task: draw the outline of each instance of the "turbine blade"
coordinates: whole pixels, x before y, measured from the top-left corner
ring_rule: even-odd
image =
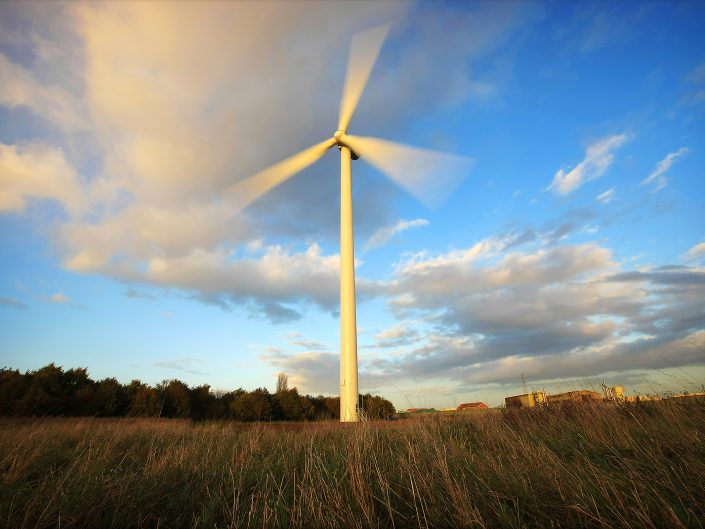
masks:
[[[356,34],[352,40],[343,93],[340,108],[338,130],[347,130],[351,119],[380,51],[389,29],[390,25],[384,25]]]
[[[236,183],[228,188],[225,192],[226,197],[233,203],[238,211],[243,209],[261,196],[297,173],[316,162],[329,148],[337,143],[334,138],[330,138],[290,157],[258,173]]]
[[[472,158],[404,145],[376,138],[345,135],[343,140],[354,152],[384,173],[430,209],[436,209],[443,203],[465,178],[472,168],[475,162]]]

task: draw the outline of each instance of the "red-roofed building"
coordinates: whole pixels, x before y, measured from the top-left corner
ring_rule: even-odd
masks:
[[[410,408],[406,410],[406,413],[418,413],[433,412],[438,411],[434,408]]]
[[[488,405],[482,402],[474,402],[472,403],[463,403],[459,405],[458,404],[457,410],[462,410],[483,409],[488,409]]]

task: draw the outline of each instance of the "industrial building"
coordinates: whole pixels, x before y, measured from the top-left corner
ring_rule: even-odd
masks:
[[[552,395],[548,395],[546,399],[548,403],[571,402],[579,402],[602,401],[605,399],[604,395],[595,391],[585,390],[578,390],[576,391],[571,391]]]
[[[609,387],[604,384],[602,385],[603,393],[589,390],[581,390],[571,391],[555,394],[547,394],[543,392],[533,392],[504,398],[507,407],[533,407],[542,404],[546,404],[568,402],[590,402],[613,401],[625,401],[630,399],[625,397],[624,387],[620,385]]]
[[[506,397],[505,402],[506,407],[524,407],[531,408],[545,403],[545,392],[539,391],[514,396]]]
[[[625,400],[624,387],[620,385],[609,387],[604,384],[602,385],[605,396],[608,400],[623,401]]]

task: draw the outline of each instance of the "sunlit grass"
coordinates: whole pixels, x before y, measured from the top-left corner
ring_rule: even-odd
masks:
[[[0,423],[0,468],[2,472],[0,527],[559,527],[610,527],[659,528],[703,527],[705,518],[705,399],[680,399],[623,406],[603,404],[479,414],[424,417],[395,422],[342,425],[334,422],[269,425],[245,425],[227,422],[193,423],[183,420],[129,419],[3,419]]]

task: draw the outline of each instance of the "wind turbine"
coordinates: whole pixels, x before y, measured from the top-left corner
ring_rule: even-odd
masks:
[[[347,134],[351,119],[380,51],[389,29],[389,24],[359,33],[353,37],[340,109],[338,126],[333,136],[233,185],[225,193],[238,209],[244,208],[259,197],[320,159],[330,147],[338,146],[341,156],[340,287],[341,360],[340,369],[340,422],[358,422],[358,380],[357,343],[353,235],[351,160],[357,160],[360,156],[385,174],[427,206],[433,208],[439,206],[462,180],[475,162],[470,158],[407,146],[376,138],[355,136]]]

